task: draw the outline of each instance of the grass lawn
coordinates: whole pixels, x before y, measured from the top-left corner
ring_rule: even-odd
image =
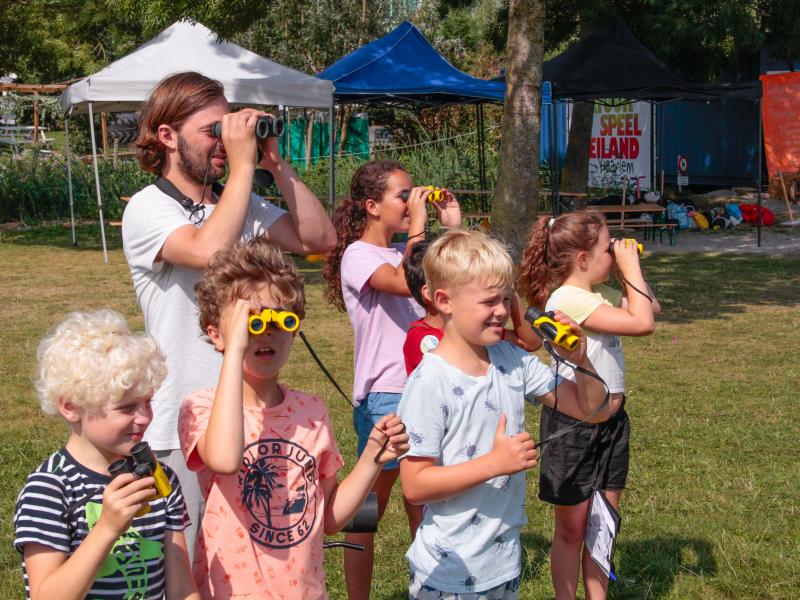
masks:
[[[622,507],[623,523],[616,561],[620,582],[612,585],[610,597],[671,599],[796,598],[800,587],[800,494],[798,393],[800,384],[800,259],[775,259],[761,256],[646,255],[646,273],[665,310],[654,336],[625,340],[628,374],[628,408],[632,423],[632,465]],[[78,250],[70,248],[69,230],[56,226],[25,232],[0,232],[0,260],[3,284],[0,295],[0,476],[6,483],[0,494],[0,599],[22,597],[19,557],[12,546],[14,500],[27,474],[67,439],[63,424],[40,414],[31,386],[38,340],[69,311],[112,307],[127,317],[135,329],[143,327],[116,229],[110,232],[110,265],[103,264],[96,227],[81,226]],[[352,333],[347,319],[324,302],[319,267],[302,262],[308,285],[308,317],[303,326],[313,345],[346,390],[352,383]],[[536,499],[538,477],[531,473],[527,506],[529,522],[523,533],[523,599],[552,598],[549,571],[549,540],[552,533],[552,509]],[[404,553],[409,541],[399,497],[394,499],[383,522],[377,549],[373,599],[407,599]],[[297,343],[283,375],[289,385],[322,395],[328,402],[339,444],[349,468],[353,466],[355,441],[349,409],[312,362],[302,344]],[[330,598],[345,598],[340,549],[326,555]],[[538,414],[530,409],[527,429],[537,433]]]

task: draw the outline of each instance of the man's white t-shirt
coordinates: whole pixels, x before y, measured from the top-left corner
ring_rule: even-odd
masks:
[[[206,339],[200,328],[194,287],[203,272],[172,264],[156,259],[169,235],[178,228],[190,224],[189,211],[154,185],[150,185],[133,196],[124,211],[122,223],[123,248],[131,273],[133,286],[144,316],[146,331],[155,339],[166,358],[168,373],[166,379],[152,399],[153,419],[146,431],[145,438],[155,450],[180,449],[177,427],[179,410],[183,400],[194,391],[216,385],[221,367],[221,356]],[[244,241],[263,235],[286,211],[251,193],[249,208],[240,239]],[[205,205],[205,223],[216,205]]]
[[[602,304],[619,308],[621,303],[622,293],[606,285],[601,284],[594,287],[593,292],[571,285],[565,285],[556,289],[548,299],[545,311],[559,310],[580,325]],[[610,393],[625,393],[625,369],[623,349],[620,336],[616,335],[596,332],[584,327],[587,343],[587,356],[596,371],[603,379],[607,385]],[[562,367],[557,372],[571,381],[575,381],[574,372],[570,369]]]

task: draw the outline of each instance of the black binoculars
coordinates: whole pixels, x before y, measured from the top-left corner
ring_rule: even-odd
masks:
[[[156,494],[147,500],[150,501],[169,496],[172,491],[172,487],[166,474],[152,452],[148,443],[143,441],[135,445],[131,450],[131,456],[117,460],[107,467],[112,479],[124,473],[132,473],[138,478],[152,476],[155,480],[154,486],[156,490]],[[149,504],[145,506],[137,512],[135,516],[141,516],[150,510]]]
[[[283,119],[274,117],[270,115],[262,115],[257,118],[255,126],[255,135],[258,140],[263,140],[269,137],[278,137],[284,134],[284,123]],[[222,122],[214,122],[211,131],[212,135],[217,138],[221,138],[222,134]]]
[[[574,334],[569,326],[554,320],[552,312],[543,312],[534,307],[530,307],[526,312],[525,319],[540,335],[555,344],[565,348],[571,351],[576,349],[580,342],[580,338]]]

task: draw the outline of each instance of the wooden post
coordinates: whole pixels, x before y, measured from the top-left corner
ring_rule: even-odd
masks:
[[[313,132],[315,120],[315,112],[313,109],[308,116],[306,136],[305,153],[305,168],[308,169],[311,163],[312,146],[313,138]]]
[[[104,111],[101,114],[102,147],[104,159],[107,157],[108,148],[107,115]]]
[[[786,203],[790,223],[794,221],[793,212],[792,214],[791,204],[786,188],[783,176],[782,171],[778,171],[784,198]]]
[[[33,142],[36,143],[39,141],[39,98],[38,93],[34,93],[34,103],[33,108],[34,112],[33,119],[34,125],[33,138]]]
[[[624,230],[624,222],[625,214],[624,210],[626,205],[626,200],[628,184],[628,177],[626,174],[623,179],[622,199],[621,206],[622,209],[620,213],[620,228]]]

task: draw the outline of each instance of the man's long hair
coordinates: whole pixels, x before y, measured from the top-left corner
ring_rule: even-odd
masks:
[[[166,165],[166,150],[158,138],[158,126],[165,124],[178,131],[186,120],[194,113],[218,98],[224,98],[224,87],[220,82],[195,72],[185,72],[169,76],[161,81],[152,91],[141,109],[138,124],[138,134],[134,143],[137,149],[137,153],[142,170],[160,175]]]

